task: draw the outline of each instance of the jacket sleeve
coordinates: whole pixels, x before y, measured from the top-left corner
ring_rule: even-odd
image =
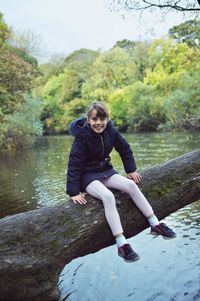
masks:
[[[114,147],[118,152],[122,160],[126,173],[130,173],[135,171],[137,167],[136,166],[135,160],[131,149],[130,146],[124,137],[117,131],[116,134],[114,142]]]
[[[73,142],[69,157],[67,175],[67,182],[66,193],[72,196],[78,195],[80,192],[81,172],[84,165],[85,160],[86,156],[86,147],[84,143],[80,140],[77,138],[75,138],[74,142]]]

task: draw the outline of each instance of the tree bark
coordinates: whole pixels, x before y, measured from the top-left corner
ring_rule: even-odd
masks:
[[[60,204],[51,207],[38,209],[28,212],[6,217],[0,220],[0,301],[18,301],[48,301],[59,300],[59,291],[57,286],[59,275],[65,264],[69,263],[73,259],[91,253],[93,253],[114,243],[111,232],[105,220],[103,207],[101,202],[87,195],[88,204],[84,206],[76,205],[72,202],[68,200]],[[155,212],[159,219],[162,219],[171,213],[200,198],[200,149],[199,149],[169,161],[163,164],[146,169],[143,173],[143,180],[140,187],[153,207]],[[128,195],[114,191],[118,208],[126,237],[131,237],[148,227],[147,221],[135,206]]]

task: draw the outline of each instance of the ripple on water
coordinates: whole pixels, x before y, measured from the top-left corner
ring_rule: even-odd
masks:
[[[110,247],[93,254],[80,258],[74,260],[65,267],[61,276],[62,282],[60,286],[61,296],[63,299],[69,292],[73,292],[68,298],[69,301],[83,301],[87,300],[106,301],[139,301],[170,301],[194,301],[199,300],[200,274],[200,265],[199,252],[200,242],[196,234],[200,232],[200,225],[196,223],[197,216],[196,211],[200,212],[200,201],[188,206],[167,217],[164,221],[171,227],[175,228],[177,233],[176,239],[170,240],[165,240],[160,237],[152,237],[147,229],[133,238],[129,239],[129,241],[140,255],[140,260],[131,264],[125,264],[117,255],[115,246]],[[82,264],[74,277],[74,272],[80,264]],[[183,216],[186,216],[186,224]]]
[[[196,202],[169,216],[166,220],[169,226],[173,227],[177,233],[177,239],[166,241],[159,237],[153,238],[149,234],[149,228],[129,240],[136,251],[140,254],[141,258],[138,262],[131,264],[125,264],[117,255],[115,246],[110,247],[91,255],[76,259],[66,266],[60,278],[60,287],[62,298],[68,297],[68,301],[119,301],[145,301],[151,298],[157,301],[184,301],[199,300],[200,275],[199,254],[200,213],[200,202]],[[29,150],[12,155],[5,153],[0,157],[0,203],[2,216],[30,210],[38,207],[47,206],[65,200],[66,166],[72,139],[66,135],[61,137],[44,137],[41,141],[41,145]],[[191,134],[154,133],[154,134],[125,135],[132,146],[137,163],[139,169],[163,162],[199,147],[199,135]],[[112,153],[112,162],[120,173],[124,173],[123,167],[116,153]]]

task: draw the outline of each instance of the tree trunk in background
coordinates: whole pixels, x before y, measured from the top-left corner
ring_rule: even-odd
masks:
[[[57,286],[59,275],[64,266],[73,259],[91,253],[93,253],[114,243],[111,232],[105,220],[103,208],[101,202],[92,198],[87,196],[88,203],[84,206],[76,205],[70,201],[67,201],[51,207],[38,209],[28,212],[6,217],[0,220],[0,300],[3,301],[48,301],[59,300],[59,292]],[[171,213],[200,198],[200,150],[196,150],[192,152],[160,165],[148,169],[143,172],[143,180],[140,187],[152,205],[158,218],[162,219]],[[117,200],[117,204],[126,237],[130,237],[135,235],[140,232],[148,226],[147,221],[134,205],[129,196],[123,193],[118,192],[114,192]]]

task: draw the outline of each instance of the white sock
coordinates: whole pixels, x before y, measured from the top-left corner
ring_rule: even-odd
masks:
[[[148,221],[151,227],[152,226],[153,227],[159,224],[159,221],[155,215],[153,215],[149,217],[148,220]]]
[[[127,243],[127,241],[124,235],[119,235],[121,236],[115,237],[115,238],[117,246],[120,247],[122,245]]]

